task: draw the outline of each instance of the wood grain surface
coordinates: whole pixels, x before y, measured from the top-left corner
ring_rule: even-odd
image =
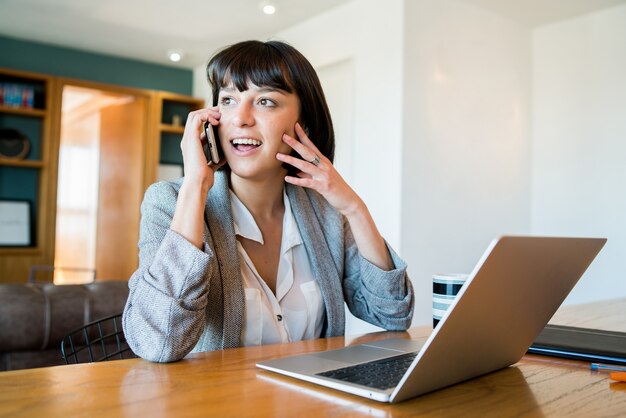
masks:
[[[626,383],[612,383],[606,373],[590,372],[588,363],[540,356],[528,355],[516,364],[500,371],[394,405],[384,404],[274,374],[254,367],[258,361],[294,354],[338,348],[353,344],[388,338],[411,338],[425,340],[431,331],[429,327],[417,327],[406,333],[380,332],[357,337],[338,337],[285,344],[233,349],[191,355],[182,361],[168,364],[157,364],[137,359],[6,372],[0,373],[0,416],[15,417],[111,417],[115,416],[144,417],[194,417],[199,416],[236,417],[260,416],[281,417],[369,416],[380,417],[428,416],[535,417],[545,416],[616,417],[626,414]],[[595,321],[614,321],[615,309],[621,307],[616,316],[623,318],[626,311],[626,299],[608,310],[610,318],[602,318],[603,305],[597,303]],[[584,312],[591,314],[592,308],[586,305]]]

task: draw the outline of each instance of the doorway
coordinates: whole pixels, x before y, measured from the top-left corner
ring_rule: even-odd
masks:
[[[144,183],[143,179],[147,118],[147,98],[131,93],[67,84],[62,87],[62,102],[56,211],[56,228],[54,266],[54,284],[83,283],[102,279],[127,280],[137,267],[137,247],[140,216],[139,208],[142,200]]]

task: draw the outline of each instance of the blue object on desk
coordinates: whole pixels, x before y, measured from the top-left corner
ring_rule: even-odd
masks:
[[[621,371],[626,371],[626,366],[622,366],[609,364],[595,363],[591,363],[590,368],[593,371],[618,371],[623,372]]]

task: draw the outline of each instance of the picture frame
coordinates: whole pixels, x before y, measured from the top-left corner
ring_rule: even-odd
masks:
[[[0,202],[0,247],[28,247],[32,246],[31,206],[31,202],[27,200],[6,200],[2,199]]]

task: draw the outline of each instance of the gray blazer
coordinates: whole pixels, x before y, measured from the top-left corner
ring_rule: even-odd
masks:
[[[136,354],[151,361],[166,362],[179,360],[190,352],[207,351],[240,346],[244,314],[245,299],[230,203],[227,173],[221,170],[216,173],[215,182],[207,197],[205,213],[204,252],[170,229],[181,181],[156,183],[147,189],[142,206],[139,246],[139,268],[129,280],[130,293],[124,310],[123,327],[129,345]],[[413,313],[413,289],[406,273],[406,265],[388,245],[395,269],[385,272],[360,256],[347,221],[320,195],[312,190],[286,184],[286,191],[321,293],[326,312],[325,337],[343,335],[345,323],[344,301],[355,316],[389,330],[406,330],[410,325]]]

